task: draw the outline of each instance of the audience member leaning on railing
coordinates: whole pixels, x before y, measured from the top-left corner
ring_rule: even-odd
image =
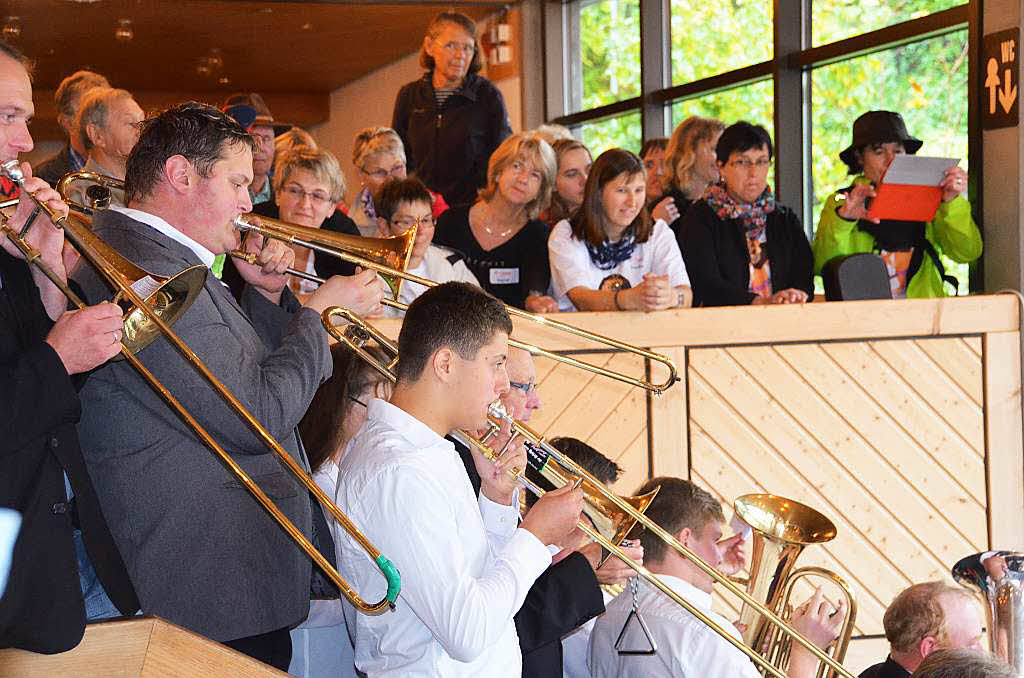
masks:
[[[723,180],[708,186],[701,200],[691,206],[683,220],[683,255],[693,288],[695,305],[714,306],[756,304],[801,303],[813,297],[811,249],[797,215],[791,210],[777,203],[767,183],[773,152],[771,138],[763,127],[740,121],[730,126],[722,134],[716,146],[717,163]]]
[[[558,310],[554,300],[547,295],[550,277],[546,245],[549,227],[537,218],[542,207],[548,203],[555,178],[555,157],[550,145],[539,136],[531,133],[520,133],[507,138],[490,157],[487,173],[487,184],[474,204],[450,208],[438,219],[434,242],[460,252],[483,289],[507,304],[533,312],[550,312]]]
[[[665,196],[652,213],[652,217],[665,219],[682,247],[681,231],[682,221],[690,206],[702,197],[708,186],[718,181],[720,177],[715,149],[725,125],[717,120],[692,116],[679,123],[668,142],[665,161],[667,174]]]
[[[948,294],[944,282],[948,282],[956,290],[957,280],[946,274],[939,253],[957,262],[968,263],[977,259],[982,253],[981,235],[971,216],[969,202],[961,195],[967,189],[967,175],[960,167],[949,168],[941,184],[942,201],[932,222],[920,222],[871,219],[867,217],[866,201],[875,196],[874,189],[897,154],[918,152],[923,141],[910,136],[900,114],[888,111],[870,111],[858,117],[853,126],[853,142],[839,155],[855,178],[851,185],[834,193],[823,207],[813,245],[815,270],[819,272],[826,263],[835,257],[863,252],[878,252],[886,263],[894,298],[942,297]]]
[[[571,221],[563,220],[554,227],[548,241],[548,251],[551,263],[552,288],[560,310],[633,310],[652,311],[690,305],[691,296],[687,274],[677,243],[667,225],[661,220],[653,221],[645,207],[645,175],[639,157],[623,149],[612,149],[602,154],[595,162],[588,177],[582,205]]]

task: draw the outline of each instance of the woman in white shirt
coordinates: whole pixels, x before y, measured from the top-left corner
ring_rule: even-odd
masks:
[[[638,157],[625,149],[612,149],[602,154],[594,163],[587,180],[582,206],[571,221],[563,220],[554,227],[548,241],[552,290],[561,310],[607,311],[612,310],[640,310],[646,312],[690,305],[692,298],[688,278],[678,245],[672,232],[663,220],[653,221],[644,206],[646,197],[644,168]]]
[[[331,347],[334,368],[332,376],[320,386],[299,426],[300,435],[307,452],[314,479],[329,497],[335,497],[339,463],[349,440],[362,426],[366,419],[369,400],[373,398],[388,399],[391,393],[391,383],[340,342]],[[346,678],[355,676],[352,643],[346,628],[341,599],[312,599],[307,619],[291,632],[293,650],[289,673],[304,678]],[[382,351],[374,346],[365,346],[366,350],[379,359],[386,360]]]

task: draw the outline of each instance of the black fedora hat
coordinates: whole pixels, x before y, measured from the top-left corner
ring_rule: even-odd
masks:
[[[853,166],[856,162],[854,152],[871,144],[898,141],[902,143],[906,152],[910,154],[915,154],[923,144],[922,140],[910,136],[906,129],[904,121],[900,114],[889,111],[878,110],[864,113],[855,120],[853,125],[852,144],[839,154],[840,159],[849,166]]]

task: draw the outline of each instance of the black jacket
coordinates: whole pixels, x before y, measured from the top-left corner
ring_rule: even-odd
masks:
[[[559,678],[562,674],[562,651],[561,638],[584,623],[605,611],[604,600],[593,569],[584,555],[573,553],[541,574],[530,588],[522,606],[514,618],[522,654],[524,678]],[[468,448],[456,439],[450,437],[461,457],[475,493],[480,493],[480,478]]]
[[[887,657],[886,662],[874,665],[863,671],[858,678],[909,678],[911,673],[894,661],[891,657]]]
[[[441,193],[450,207],[473,202],[479,189],[485,186],[487,165],[491,155],[500,143],[511,134],[506,108],[500,91],[487,79],[475,74],[467,75],[462,86],[448,98],[441,110],[437,108],[430,71],[419,80],[407,84],[399,91],[394,108],[392,126],[403,140],[409,169],[432,190]]]
[[[77,391],[56,352],[43,340],[52,326],[26,264],[0,251],[0,408],[5,413],[0,423],[0,505],[20,511],[23,519],[6,591],[0,601],[0,647],[15,647],[45,653],[67,651],[78,644],[84,632],[85,616],[76,556],[73,544],[73,514],[65,493],[64,472],[69,478],[74,494],[75,512],[91,562],[108,595],[123,613],[132,614],[140,605],[100,509],[93,485],[83,462],[75,425],[81,412]]]
[[[750,304],[756,296],[749,291],[749,261],[744,228],[740,220],[721,220],[703,199],[691,205],[683,219],[681,249],[694,296],[694,306],[718,306]],[[809,301],[813,296],[813,260],[810,246],[799,220],[792,210],[779,204],[768,216],[766,229],[768,258],[771,268],[772,288],[775,292],[792,288],[807,291]]]
[[[72,161],[70,146],[66,145],[59,153],[46,161],[35,168],[33,174],[47,182],[51,187],[55,188],[60,179],[66,174],[76,169]]]

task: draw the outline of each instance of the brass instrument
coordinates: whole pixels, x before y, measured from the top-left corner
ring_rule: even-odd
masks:
[[[659,384],[636,378],[550,351],[510,338],[509,345],[528,351],[535,356],[540,356],[629,384],[659,394],[671,387],[678,379],[676,368],[670,359],[663,355],[598,334],[584,330],[550,318],[505,305],[509,314],[541,325],[627,352],[664,365],[669,372],[665,381]],[[243,215],[236,220],[236,226],[242,230],[254,230],[266,236],[328,254],[367,269],[374,270],[383,275],[418,283],[426,287],[437,286],[436,281],[411,274],[389,263],[385,264],[349,253],[348,246],[338,242],[338,234],[260,217],[261,226],[247,222],[248,217]],[[290,274],[316,282],[322,282],[321,278],[290,269]],[[404,310],[406,305],[386,300],[386,305]],[[361,238],[342,236],[357,240]]]
[[[855,678],[837,659],[819,648],[784,621],[780,616],[753,597],[701,558],[655,522],[648,518],[634,504],[635,498],[622,499],[573,460],[549,444],[544,437],[524,424],[511,418],[502,408],[491,405],[488,417],[493,430],[504,420],[509,422],[513,434],[523,436],[533,463],[556,464],[566,473],[557,472],[564,481],[567,475],[585,486],[584,496],[599,495],[602,499],[593,509],[610,513],[614,522],[623,522],[628,518],[652,533],[763,616],[783,634],[802,645],[837,675],[846,678]],[[322,312],[323,325],[335,339],[344,343],[384,376],[395,382],[394,368],[398,360],[398,348],[388,337],[348,309],[333,307]],[[642,578],[682,607],[751,659],[765,674],[785,678],[785,673],[686,600],[644,566],[630,558],[619,546],[585,520],[578,522],[578,528],[632,569]],[[486,442],[490,434],[482,441],[463,431],[464,440],[493,460],[498,455]],[[386,353],[393,356],[387,363],[382,363],[362,348],[369,339],[375,340]],[[546,492],[519,472],[513,472],[524,487],[539,496]],[[342,331],[335,323],[336,317],[349,323]]]
[[[19,185],[23,195],[29,196],[54,224],[63,229],[67,238],[117,292],[116,300],[133,311],[125,317],[124,336],[146,337],[150,342],[159,335],[164,336],[209,383],[268,446],[289,471],[317,498],[378,565],[389,583],[385,598],[375,603],[368,603],[361,598],[292,522],[278,509],[267,495],[134,354],[142,348],[137,341],[130,347],[122,340],[121,356],[130,363],[156,392],[217,456],[281,527],[318,566],[356,608],[368,614],[378,614],[392,607],[401,587],[398,571],[369,541],[244,406],[209,370],[198,357],[169,327],[172,310],[176,319],[194,299],[205,281],[205,271],[198,275],[191,268],[157,287],[156,278],[130,263],[90,231],[86,217],[74,212],[65,216],[35,198],[24,186],[24,175],[15,160],[0,164],[0,172]],[[19,234],[6,225],[6,219],[0,214],[1,232],[80,309],[85,307],[84,301],[40,260],[39,253]],[[159,310],[160,292],[166,293],[175,303]],[[166,289],[176,281],[189,283],[184,292]],[[76,205],[78,211],[87,209]]]
[[[101,210],[109,207],[111,200],[110,188],[124,189],[124,181],[116,178],[84,170],[79,170],[65,175],[59,180],[55,188],[66,200],[71,186],[75,183],[81,181],[93,183],[85,191],[89,204],[83,206],[93,210]]]
[[[387,238],[366,238],[301,226],[265,217],[250,221],[250,215],[242,215],[235,219],[235,226],[243,231],[255,231],[263,235],[327,254],[381,274],[389,284],[395,300],[384,299],[381,303],[405,311],[406,305],[396,301],[399,295],[401,282],[405,280],[430,287],[438,282],[405,272],[415,236],[414,232]],[[587,331],[541,315],[533,314],[511,306],[505,306],[509,314],[557,330],[627,352],[664,365],[669,373],[662,383],[639,379],[509,338],[510,345],[540,356],[645,389],[658,395],[679,381],[675,365],[666,356],[595,333]],[[105,188],[123,188],[123,181],[90,172],[81,171],[67,174],[57,186],[65,189],[76,181],[91,181],[99,184],[99,190],[93,191],[88,208],[101,209],[109,205],[109,195],[102,195]],[[289,268],[290,275],[322,284],[325,279]],[[231,256],[255,263],[256,256],[236,249]]]
[[[838,639],[831,650],[831,656],[841,663],[849,646],[857,611],[857,604],[852,589],[844,579],[830,570],[818,567],[806,567],[794,570],[795,563],[805,546],[831,541],[838,531],[829,519],[814,509],[793,500],[768,494],[748,494],[737,498],[734,503],[735,514],[754,530],[747,592],[781,617],[788,620],[792,612],[791,600],[795,585],[800,579],[817,578],[829,581],[841,591],[847,602],[847,615]],[[780,636],[778,629],[751,606],[744,604],[740,614],[740,622],[746,629],[743,635],[745,643],[752,648],[760,648],[769,662],[780,668],[788,667],[791,639]]]
[[[1024,553],[1012,551],[989,551],[968,556],[957,562],[952,569],[952,575],[956,581],[978,595],[985,608],[990,645],[992,653],[1012,666],[1017,676],[1024,677],[1024,588]]]

